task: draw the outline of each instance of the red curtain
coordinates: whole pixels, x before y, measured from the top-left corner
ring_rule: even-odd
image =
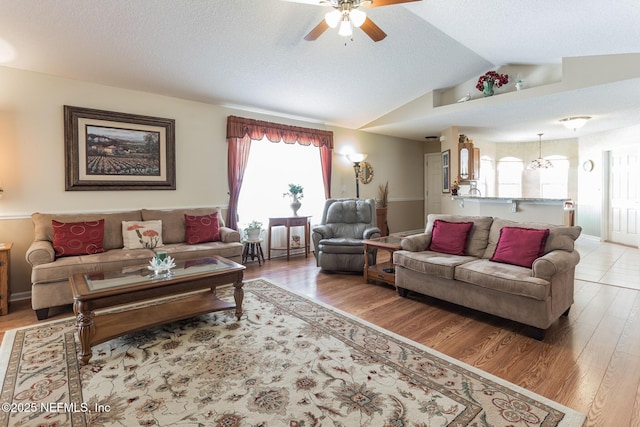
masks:
[[[323,176],[323,180],[325,195],[325,199],[331,199],[331,184],[332,162],[332,149],[325,146],[321,146],[320,149],[320,156],[322,172]]]
[[[237,225],[238,217],[237,212],[239,196],[243,178],[245,172],[250,150],[251,140],[248,136],[243,138],[227,138],[228,144],[228,172],[229,196],[229,204],[227,213],[226,226],[233,229],[238,229]]]
[[[229,204],[226,225],[231,228],[237,229],[238,214],[237,216],[238,200],[249,155],[251,140],[261,140],[266,137],[270,142],[278,142],[282,141],[288,144],[298,143],[305,146],[312,145],[320,148],[321,164],[326,199],[330,198],[333,140],[333,132],[329,131],[287,125],[234,116],[228,116],[227,125],[228,157]]]

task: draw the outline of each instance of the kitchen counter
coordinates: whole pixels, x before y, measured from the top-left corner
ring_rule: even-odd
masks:
[[[575,205],[571,199],[527,198],[489,197],[466,195],[451,196],[452,203],[451,213],[466,215],[473,215],[490,216],[526,222],[541,222],[560,225],[573,225]]]

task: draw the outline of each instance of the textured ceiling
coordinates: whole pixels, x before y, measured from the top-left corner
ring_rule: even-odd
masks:
[[[486,0],[480,3],[461,0],[432,0],[368,9],[367,13],[389,36],[376,44],[357,29],[351,42],[337,35],[335,30],[329,30],[313,43],[302,39],[323,17],[327,7],[280,0],[0,0],[0,65],[76,79],[296,118],[366,131],[371,123],[384,122],[385,126],[373,126],[369,130],[418,140],[455,124],[466,133],[478,132],[484,138],[495,141],[536,139],[536,133],[543,132],[551,138],[563,138],[640,123],[640,83],[632,78],[611,87],[603,85],[513,103],[478,103],[478,107],[452,108],[445,113],[411,110],[411,120],[388,121],[389,114],[429,93],[456,86],[504,64],[558,64],[566,57],[640,52],[640,2],[627,0],[605,3],[600,0],[565,0],[557,3],[546,0]],[[593,120],[579,133],[569,133],[556,123],[560,117],[575,113],[595,115]]]

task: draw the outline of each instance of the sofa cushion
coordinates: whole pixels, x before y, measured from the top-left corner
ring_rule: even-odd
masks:
[[[445,254],[440,252],[431,251],[413,252],[404,250],[400,250],[393,253],[393,259],[395,264],[417,272],[442,278],[449,279],[453,279],[455,274],[456,267],[477,259],[475,257]]]
[[[473,226],[473,222],[450,222],[442,220],[436,220],[433,224],[431,241],[429,246],[429,250],[439,252],[455,255],[465,255],[466,242],[470,231]]]
[[[471,256],[480,258],[484,255],[488,242],[489,232],[494,218],[485,216],[464,216],[448,214],[428,214],[427,223],[425,230],[426,233],[430,234],[436,220],[442,220],[452,222],[473,222],[474,224],[469,234],[465,251],[465,253]]]
[[[121,225],[122,221],[138,221],[142,219],[140,210],[133,211],[91,214],[50,214],[36,213],[32,214],[32,220],[34,224],[34,241],[46,241],[53,242],[53,235],[52,220],[68,223],[70,222],[93,221],[104,219],[104,227],[105,231],[103,244],[103,248],[107,250],[118,248],[123,248],[122,231]]]
[[[549,229],[533,229],[517,227],[503,227],[501,230],[499,240],[494,254],[490,260],[496,262],[506,263],[531,268],[534,261],[539,257],[543,255],[547,238],[549,234]]]
[[[79,273],[87,273],[99,271],[116,270],[120,268],[135,265],[145,265],[154,255],[153,251],[146,249],[113,249],[102,253],[59,258],[54,262],[46,264],[41,264],[33,267],[31,277],[32,283],[41,283],[67,281],[70,276]]]
[[[508,293],[532,298],[538,300],[543,301],[550,297],[550,285],[549,281],[539,278],[532,277],[531,269],[519,266],[509,264],[497,263],[486,259],[482,259],[466,263],[457,267],[455,273],[455,279],[475,285]]]
[[[185,240],[187,244],[194,244],[215,241],[220,241],[220,229],[218,219],[218,212],[213,212],[215,213],[200,216],[184,214],[186,235]]]
[[[359,239],[340,237],[342,238],[332,238],[320,240],[317,248],[319,252],[342,254],[360,254],[364,256],[363,247],[363,241]]]
[[[54,231],[53,240],[53,247],[57,257],[80,255],[100,253],[105,251],[103,247],[104,231],[104,218],[96,221],[88,221],[64,223],[52,220],[52,227]]]
[[[185,214],[195,216],[209,215],[218,212],[218,222],[220,227],[224,227],[224,223],[219,208],[208,207],[206,208],[174,209],[168,210],[163,210],[141,209],[142,219],[146,221],[151,220],[161,220],[163,224],[163,233],[162,235],[164,244],[181,243],[185,242],[186,234]]]
[[[158,221],[122,221],[122,227],[123,241],[125,249],[135,249],[146,248],[151,249],[163,246],[162,235],[162,221],[156,220]]]
[[[505,226],[515,227],[541,229],[549,229],[549,235],[545,244],[544,255],[554,250],[562,250],[570,252],[574,250],[574,242],[579,236],[582,230],[580,226],[563,226],[529,222],[517,222],[499,218],[495,218],[493,222],[489,233],[488,244],[484,253],[483,258],[490,259],[493,255],[500,237],[500,230]]]
[[[207,242],[195,244],[177,243],[165,245],[162,250],[167,252],[169,256],[170,256],[177,260],[191,259],[211,256],[216,255],[226,258],[239,260],[243,251],[244,246],[241,242],[225,243],[216,240],[215,242]]]

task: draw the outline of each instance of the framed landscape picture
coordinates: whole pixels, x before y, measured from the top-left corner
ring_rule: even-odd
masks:
[[[442,159],[442,170],[443,178],[442,193],[450,193],[450,150],[447,150],[441,153]]]
[[[77,107],[64,106],[66,190],[176,190],[175,170],[175,120]]]

